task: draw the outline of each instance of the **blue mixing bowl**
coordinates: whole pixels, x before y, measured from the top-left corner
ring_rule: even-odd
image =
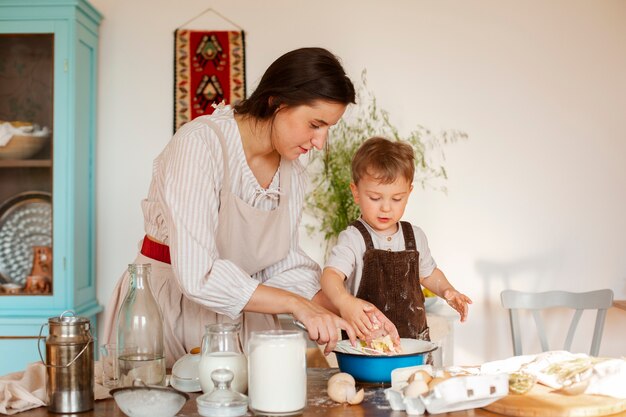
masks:
[[[391,370],[398,368],[425,364],[428,354],[436,349],[437,345],[428,341],[404,338],[400,340],[404,352],[398,355],[386,356],[371,355],[354,353],[346,353],[339,350],[334,350],[340,370],[353,376],[356,381],[370,383],[391,383]],[[348,340],[343,340],[338,343],[341,345],[349,344]]]

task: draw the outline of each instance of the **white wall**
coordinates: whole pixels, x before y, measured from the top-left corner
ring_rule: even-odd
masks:
[[[99,88],[97,182],[98,214],[98,298],[105,306],[119,275],[134,256],[143,228],[139,202],[148,189],[152,160],[170,138],[172,126],[173,29],[208,7],[213,7],[247,30],[247,76],[249,92],[271,61],[286,51],[303,46],[325,46],[340,56],[354,81],[365,67],[371,89],[402,131],[420,123],[432,129],[457,128],[467,132],[470,140],[446,147],[447,195],[417,189],[410,202],[405,218],[422,226],[429,236],[432,252],[451,281],[475,300],[467,323],[456,325],[456,363],[474,363],[508,356],[512,354],[507,318],[499,303],[499,292],[506,287],[527,290],[562,289],[580,291],[607,287],[614,289],[617,298],[626,298],[626,216],[623,209],[626,202],[626,47],[626,2],[617,0],[450,1],[395,0],[387,2],[356,0],[307,2],[283,0],[243,1],[91,0],[105,17],[101,27]],[[623,325],[626,312],[610,309],[600,354],[622,355],[626,347]],[[209,14],[195,23],[209,29],[234,28]],[[320,261],[320,242],[303,235],[304,247]],[[588,350],[588,332],[575,342],[575,349]],[[562,323],[549,332],[562,332]]]

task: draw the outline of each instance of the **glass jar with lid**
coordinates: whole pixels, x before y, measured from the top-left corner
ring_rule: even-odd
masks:
[[[232,390],[230,386],[233,379],[234,375],[230,370],[222,368],[218,368],[211,373],[211,379],[214,384],[214,388],[212,392],[201,395],[196,400],[199,414],[208,417],[236,417],[246,415],[248,403],[246,395],[240,393]]]
[[[275,330],[252,332],[248,347],[249,371],[249,408],[257,415],[279,415],[283,416],[300,414],[306,405],[307,378],[306,373],[306,342],[301,331]]]
[[[240,331],[241,325],[237,323],[220,323],[207,325],[205,334],[202,341],[202,351],[199,366],[199,376],[202,389],[204,393],[210,393],[214,388],[214,384],[211,378],[212,371],[220,368],[230,370],[234,376],[232,383],[232,389],[243,394],[247,392],[248,384],[248,379],[247,360],[243,352],[240,336]]]

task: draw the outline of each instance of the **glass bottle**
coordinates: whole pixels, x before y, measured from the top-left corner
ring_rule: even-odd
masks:
[[[207,325],[205,334],[202,340],[202,355],[199,366],[199,374],[201,387],[204,393],[210,393],[214,388],[214,384],[211,378],[212,371],[222,368],[230,370],[234,375],[232,383],[232,389],[243,394],[247,392],[248,377],[247,364],[247,360],[243,352],[240,336],[240,331],[241,325],[236,323],[220,323],[216,324]]]
[[[163,332],[163,320],[161,311],[151,291],[149,277],[151,268],[151,264],[129,264],[128,271],[130,275],[128,293],[121,306],[118,315],[117,328],[118,346],[119,352],[118,363],[120,378],[120,386],[131,386],[137,378],[147,385],[165,385],[166,375]]]

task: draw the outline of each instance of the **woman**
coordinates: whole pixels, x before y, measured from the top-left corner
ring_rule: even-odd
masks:
[[[199,117],[183,126],[154,162],[152,180],[147,197],[142,203],[146,236],[135,263],[152,263],[151,285],[164,316],[164,339],[168,366],[195,346],[199,346],[206,324],[242,320],[244,345],[251,330],[279,328],[275,314],[288,313],[305,324],[311,339],[327,345],[325,351],[329,353],[337,342],[337,327],[345,330],[354,341],[354,329],[342,319],[325,308],[331,306],[320,291],[318,265],[302,252],[297,241],[306,184],[304,170],[297,158],[313,149],[322,150],[330,127],[338,122],[348,104],[355,101],[354,87],[335,56],[322,48],[302,48],[285,54],[270,65],[253,94],[233,108],[219,105],[212,115]],[[127,290],[127,273],[118,284],[106,311],[105,339],[115,340],[117,312]]]

